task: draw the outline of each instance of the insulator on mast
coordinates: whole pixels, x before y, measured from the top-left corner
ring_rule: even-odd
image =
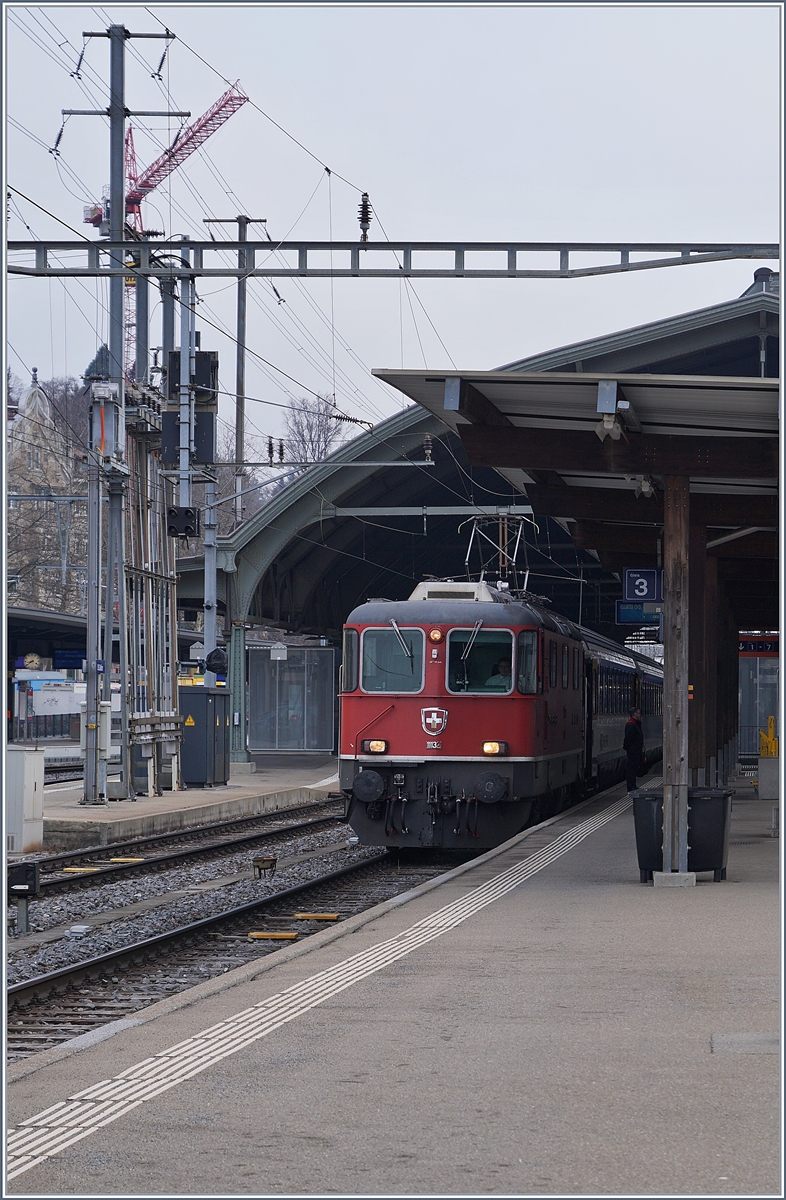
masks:
[[[280,438],[278,446],[278,457],[279,463],[284,463],[284,440]]]
[[[372,218],[372,207],[369,201],[368,193],[363,192],[359,208],[359,220],[361,231],[361,241],[368,242],[368,232]]]
[[[272,467],[274,458],[274,441],[271,435],[268,438],[268,452],[269,462]]]
[[[425,459],[429,462],[432,461],[432,435],[426,434],[423,441],[423,446]]]

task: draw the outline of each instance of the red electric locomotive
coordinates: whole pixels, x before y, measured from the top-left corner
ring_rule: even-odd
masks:
[[[408,601],[371,600],[352,611],[345,626],[341,692],[340,780],[347,799],[347,819],[363,843],[418,847],[484,848],[494,846],[531,824],[561,810],[599,785],[625,774],[621,732],[627,707],[640,701],[644,671],[656,687],[662,673],[653,661],[631,653],[534,604],[485,583],[420,583]],[[659,756],[659,718],[646,729],[648,759]],[[620,723],[618,747],[601,747],[592,725],[605,728],[604,743]],[[607,657],[611,660],[619,686],[606,688]]]

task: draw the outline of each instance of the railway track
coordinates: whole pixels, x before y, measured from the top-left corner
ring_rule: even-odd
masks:
[[[160,871],[193,859],[232,851],[262,841],[276,840],[302,832],[312,832],[325,825],[343,823],[343,803],[335,802],[327,806],[323,803],[296,810],[284,810],[280,813],[213,823],[190,830],[148,836],[106,846],[39,857],[41,895],[49,895],[151,871]],[[299,816],[304,812],[320,814],[306,819],[280,819],[296,811]]]
[[[272,952],[296,938],[300,940],[325,927],[324,914],[340,920],[352,916],[449,869],[467,857],[451,853],[434,854],[428,861],[385,851],[375,856],[213,916],[26,981],[9,986],[7,994],[7,1050],[9,1062],[25,1058],[115,1020],[130,1016],[148,1005]],[[276,939],[249,938],[249,932],[280,935]]]

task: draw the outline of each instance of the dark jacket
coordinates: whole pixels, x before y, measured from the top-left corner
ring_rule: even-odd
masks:
[[[640,758],[644,751],[644,741],[642,728],[640,722],[631,717],[626,724],[624,734],[623,748],[630,757],[635,758]]]

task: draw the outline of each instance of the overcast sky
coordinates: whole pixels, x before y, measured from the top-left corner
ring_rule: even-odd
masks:
[[[130,109],[166,109],[166,86],[173,106],[200,116],[226,88],[220,76],[239,81],[254,103],[317,157],[312,157],[248,103],[142,206],[146,227],[203,238],[205,217],[264,216],[272,237],[328,238],[355,239],[359,191],[367,189],[378,217],[369,236],[427,240],[779,240],[781,6],[510,5],[157,5],[5,7],[6,182],[92,240],[97,234],[82,222],[82,205],[98,200],[108,179],[108,122],[96,117],[72,117],[65,126],[58,161],[51,153],[64,109],[105,106],[108,41],[89,41],[79,83],[72,77],[84,32],[121,22],[134,32],[161,32],[157,18],[177,35],[162,70],[163,86],[152,80],[163,42],[128,42],[126,103]],[[395,280],[348,280],[326,281],[277,281],[283,303],[258,279],[249,284],[249,348],[315,391],[333,393],[331,303],[335,319],[336,399],[345,412],[376,420],[400,407],[396,394],[368,376],[370,367],[489,369],[522,356],[737,297],[761,262],[742,261],[580,280],[420,281],[412,291]],[[107,334],[104,298],[93,282],[9,278],[8,285],[9,366],[24,379],[33,364],[42,376],[82,373]],[[28,201],[14,195],[8,223],[9,238],[74,236]],[[234,283],[207,279],[199,285],[200,313],[216,325],[234,328]],[[247,394],[280,404],[302,391],[248,354]],[[148,166],[173,139],[179,122],[150,118],[133,121],[140,166]],[[203,347],[220,350],[222,389],[234,388],[234,347],[218,330],[201,322]],[[282,409],[252,402],[249,432],[280,432]],[[151,345],[160,345],[160,309],[151,299]],[[231,423],[231,401],[220,412]]]

